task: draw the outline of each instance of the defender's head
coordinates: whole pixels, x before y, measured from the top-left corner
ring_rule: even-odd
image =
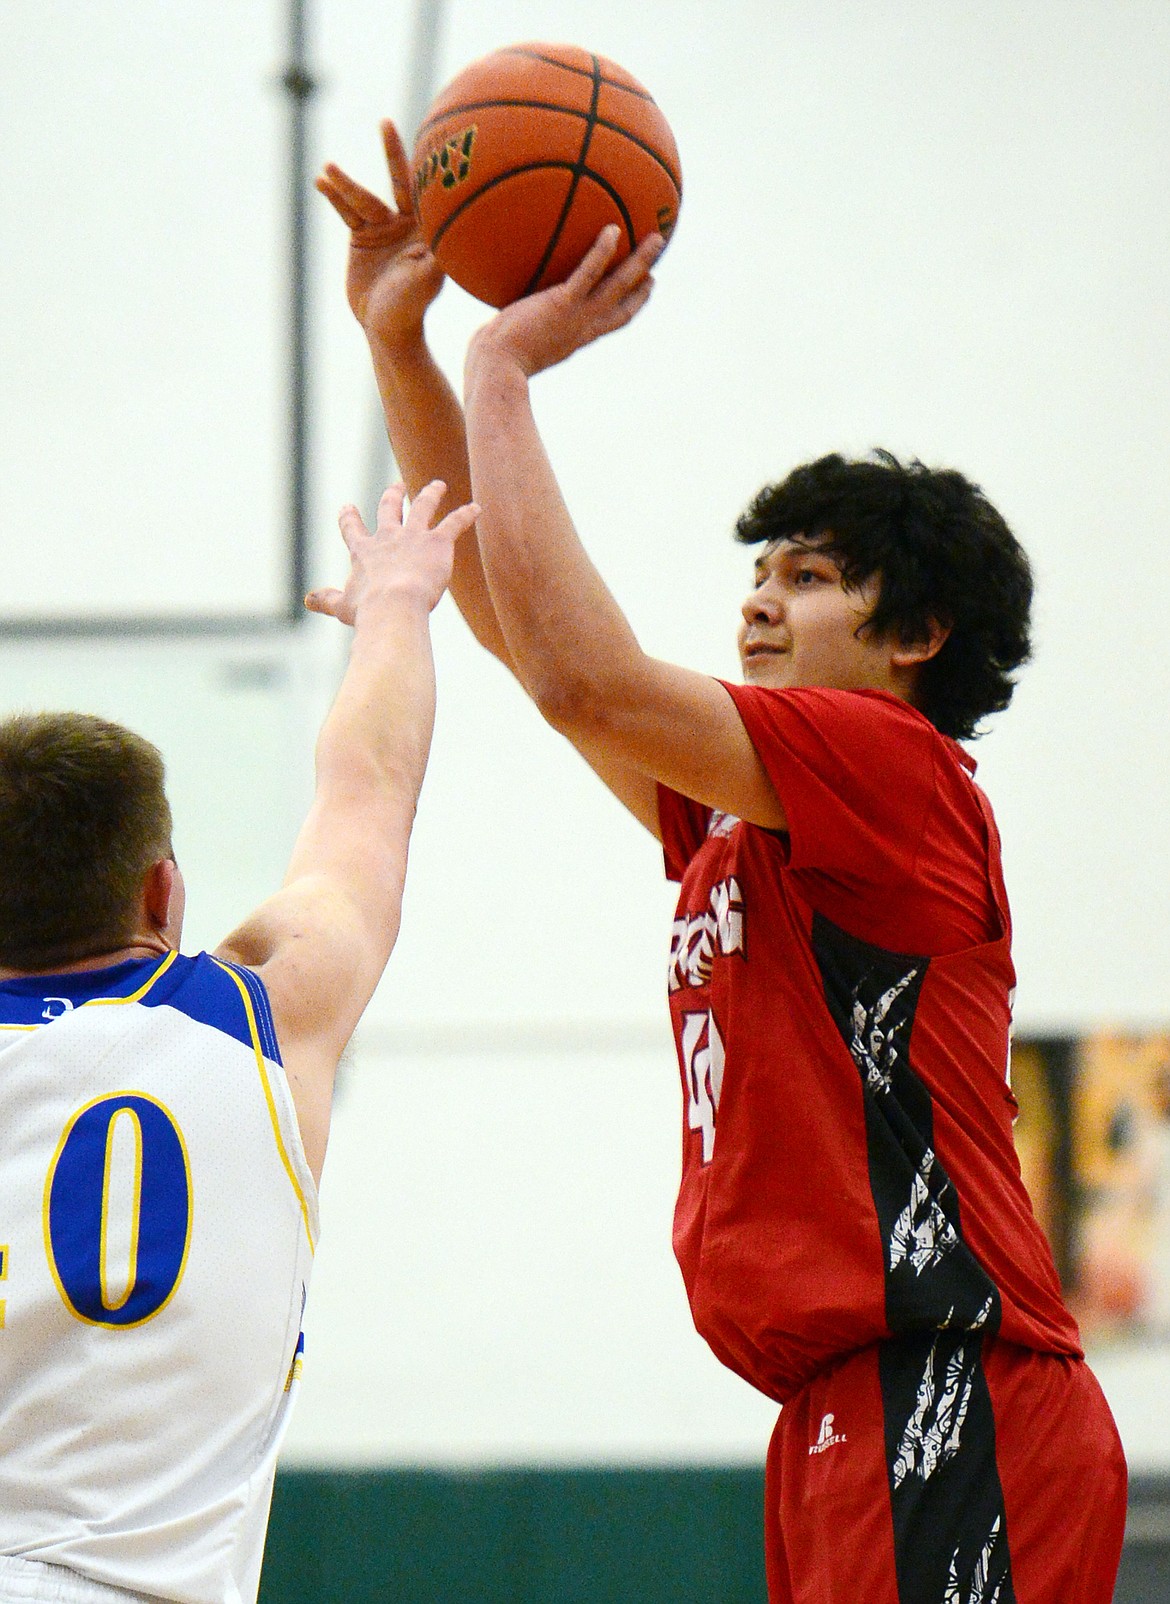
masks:
[[[1004,520],[979,489],[956,470],[930,470],[917,461],[905,466],[888,452],[878,450],[870,460],[848,460],[835,453],[795,469],[782,482],[763,488],[737,523],[738,540],[768,545],[757,567],[758,587],[744,607],[750,633],[753,601],[758,602],[759,640],[766,643],[769,621],[764,612],[770,575],[776,569],[776,608],[784,608],[782,561],[807,550],[829,560],[853,610],[838,626],[837,658],[849,678],[842,682],[829,676],[790,682],[858,685],[879,643],[891,648],[896,667],[904,665],[909,699],[944,733],[960,739],[976,736],[981,719],[1008,706],[1014,689],[1014,673],[1030,656],[1031,569],[1025,554]],[[821,663],[833,648],[832,637],[823,636]],[[784,645],[783,627],[776,623],[778,649]],[[815,572],[801,581],[810,588],[817,581]]]
[[[164,792],[164,766],[154,745],[119,725],[77,712],[15,716],[0,722],[0,966],[35,973],[116,951],[140,937],[144,888],[157,864],[171,859],[171,811]]]

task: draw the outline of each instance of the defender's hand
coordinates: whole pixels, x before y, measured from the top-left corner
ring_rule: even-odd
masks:
[[[473,337],[468,359],[469,369],[486,350],[514,360],[529,377],[566,359],[575,351],[628,324],[647,301],[653,289],[652,267],[666,244],[659,234],[650,235],[612,271],[608,269],[620,236],[617,224],[606,226],[570,278],[563,283],[535,293],[505,307]]]
[[[351,570],[344,589],[324,588],[308,593],[304,604],[311,611],[333,616],[343,623],[353,625],[362,607],[392,594],[413,596],[433,610],[450,580],[456,539],[475,522],[480,509],[473,502],[457,508],[432,527],[431,522],[447,489],[443,481],[437,479],[426,486],[414,500],[404,521],[405,487],[400,481],[387,489],[381,497],[375,531],[368,531],[356,507],[343,507],[338,522],[351,558]]]
[[[413,204],[409,161],[394,123],[388,120],[380,124],[394,202],[393,207],[359,184],[335,164],[328,164],[316,181],[316,188],[327,198],[351,231],[346,287],[349,304],[368,337],[391,345],[420,335],[424,313],[441,288],[445,277],[421,236]]]

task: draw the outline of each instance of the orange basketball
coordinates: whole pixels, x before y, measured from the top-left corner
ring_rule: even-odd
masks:
[[[529,43],[498,50],[467,67],[436,97],[419,131],[414,153],[414,196],[423,234],[445,272],[472,295],[496,308],[568,277],[606,224],[617,223],[622,230],[615,265],[652,231],[670,237],[681,199],[681,167],[670,126],[647,91],[619,65],[574,46]]]

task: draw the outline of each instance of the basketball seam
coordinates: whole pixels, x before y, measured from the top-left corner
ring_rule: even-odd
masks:
[[[582,77],[594,77],[592,70],[573,65],[539,52],[515,47],[507,47],[499,53],[525,57],[543,62]],[[653,103],[653,96],[644,88],[607,77],[600,69],[600,62],[594,57],[601,83],[626,92]]]
[[[636,242],[633,220],[622,196],[613,184],[601,174],[590,168],[586,167],[581,175],[590,179],[606,192],[614,202],[620,213],[626,228],[631,250],[635,248]]]
[[[566,160],[547,160],[513,168],[487,181],[472,195],[463,201],[449,214],[434,235],[432,246],[437,245],[451,224],[472,204],[483,194],[512,178],[536,171],[549,170],[573,171],[574,165]],[[595,183],[611,197],[620,213],[630,238],[634,237],[633,220],[625,201],[614,185],[599,172],[586,166],[581,175]]]
[[[472,193],[464,198],[446,217],[432,236],[431,245],[432,252],[453,223],[460,216],[485,193],[514,177],[541,170],[565,170],[573,173],[575,164],[567,160],[541,160],[514,167],[486,181]]]
[[[558,219],[539,262],[523,293],[527,295],[535,290],[551,258],[571,208],[580,180],[596,123],[596,117],[601,85],[600,64],[596,56],[592,56],[593,72],[593,86],[590,110],[577,160],[574,165],[571,181]],[[630,249],[634,249],[634,241],[631,240]]]
[[[493,99],[485,101],[471,101],[450,107],[420,128],[417,139],[421,140],[428,131],[453,117],[497,107],[550,111],[577,118],[588,118],[589,113],[548,102],[514,99]],[[624,138],[655,160],[670,179],[677,192],[681,197],[681,178],[662,154],[644,140],[620,125],[600,116],[593,119],[595,125]]]

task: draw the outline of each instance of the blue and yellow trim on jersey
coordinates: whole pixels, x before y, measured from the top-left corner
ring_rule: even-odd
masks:
[[[177,950],[171,950],[137,987],[127,994],[118,994],[110,996],[96,996],[88,999],[84,1006],[92,1006],[135,1003],[145,1001],[155,986],[168,971],[180,956]],[[147,960],[148,964],[154,960]]]
[[[206,953],[186,957],[173,950],[162,958],[134,959],[103,969],[27,977],[0,982],[0,1029],[26,1030],[43,1028],[81,1007],[138,1004],[148,1007],[169,1006],[251,1048],[258,1030],[263,1053],[279,1065],[281,1058],[265,989],[259,978],[247,970],[225,964]],[[253,1008],[241,1011],[236,989],[225,985],[220,972],[225,969],[246,981]]]
[[[283,1065],[264,983],[251,971],[204,953],[186,957],[172,950],[162,959],[131,960],[103,969],[30,977],[0,982],[0,1031],[26,1033],[60,1021],[79,1008],[133,1003],[148,1007],[171,1006],[199,1023],[223,1032],[253,1052],[278,1154],[299,1205],[310,1249],[315,1252],[313,1212],[285,1142],[269,1072],[269,1064]]]
[[[279,1156],[299,1204],[310,1250],[316,1253],[309,1204],[290,1158],[283,1136],[269,1075],[261,1031],[271,1042],[270,1058],[280,1063],[273,1024],[266,991],[258,977],[252,971],[214,957],[211,961],[232,978],[239,990],[249,1027],[250,1038]]]
[[[293,1357],[285,1380],[284,1389],[286,1393],[290,1392],[294,1384],[300,1380],[303,1370],[303,1362],[305,1343],[303,1331],[299,1333]]]
[[[29,1031],[43,1028],[81,1007],[143,1002],[148,1005],[161,999],[151,995],[179,958],[178,951],[170,951],[162,959],[130,960],[106,968],[18,978],[0,982],[0,1031]]]

